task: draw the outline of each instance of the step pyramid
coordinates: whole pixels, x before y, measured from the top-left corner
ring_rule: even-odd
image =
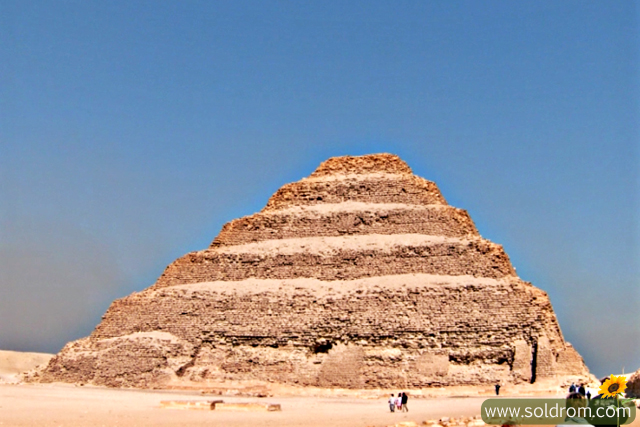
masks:
[[[408,165],[394,154],[330,158],[308,177],[281,187],[260,212],[228,222],[207,249],[187,254],[170,264],[152,287],[113,302],[92,335],[66,345],[33,380],[44,382],[59,381],[123,387],[161,387],[176,384],[197,386],[203,382],[257,380],[306,386],[358,388],[415,387],[488,384],[498,382],[534,382],[541,378],[590,375],[580,355],[565,341],[547,294],[519,278],[502,246],[481,237],[467,211],[448,205],[435,183],[414,175]]]

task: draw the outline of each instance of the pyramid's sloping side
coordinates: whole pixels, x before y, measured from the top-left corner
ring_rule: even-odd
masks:
[[[176,383],[197,385],[202,382],[252,379],[306,385],[360,388],[493,383],[497,381],[534,381],[540,378],[567,375],[586,377],[590,374],[577,352],[564,340],[546,293],[519,279],[502,247],[481,237],[466,211],[449,206],[434,183],[415,176],[407,165],[395,155],[329,158],[310,177],[282,187],[259,213],[229,222],[206,250],[190,253],[172,263],[151,288],[114,302],[90,337],[68,344],[35,380],[80,382],[114,386],[156,387]]]

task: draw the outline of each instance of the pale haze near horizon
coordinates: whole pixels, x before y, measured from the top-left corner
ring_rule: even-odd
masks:
[[[258,211],[280,186],[310,174],[320,162],[331,156],[389,152],[400,155],[417,174],[437,183],[449,204],[468,210],[483,236],[504,246],[521,278],[548,292],[566,339],[577,348],[592,371],[598,376],[640,369],[640,231],[638,3],[625,1],[435,2],[14,2],[0,3],[0,349],[56,352],[68,341],[89,335],[113,300],[150,286],[170,262],[187,252],[206,248],[226,221]]]

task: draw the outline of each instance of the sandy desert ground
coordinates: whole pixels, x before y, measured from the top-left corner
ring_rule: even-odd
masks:
[[[331,392],[325,391],[325,396],[318,396],[319,390],[305,390],[313,396],[296,396],[296,390],[282,389],[276,397],[266,398],[203,395],[198,391],[167,391],[125,390],[63,384],[8,384],[16,381],[20,372],[31,369],[41,363],[46,363],[52,355],[47,354],[0,351],[0,382],[6,382],[0,385],[0,426],[78,427],[83,426],[208,426],[212,425],[229,426],[385,426],[404,421],[421,421],[447,416],[478,415],[483,398],[455,398],[411,399],[409,413],[389,413],[385,398],[360,398],[347,391],[340,396],[331,396]],[[283,407],[281,412],[226,412],[164,409],[159,406],[162,400],[208,400],[221,399],[227,402],[252,402],[279,403]]]
[[[166,409],[160,408],[160,400],[205,400],[214,398],[195,392],[123,390],[55,384],[51,385],[0,385],[0,426],[40,426],[44,427],[109,426],[233,426],[239,427],[252,426],[388,426],[404,421],[420,422],[445,416],[479,415],[483,397],[416,399],[409,401],[409,413],[390,413],[385,399],[365,399],[350,397],[294,397],[252,398],[217,396],[227,402],[252,402],[279,403],[283,407],[281,412],[226,412]]]
[[[350,396],[336,397],[300,396],[279,396],[267,398],[253,398],[229,396],[203,396],[197,391],[160,391],[112,389],[61,384],[40,384],[36,385],[16,384],[0,384],[0,426],[40,426],[44,427],[117,426],[131,427],[138,426],[228,426],[232,427],[265,426],[361,427],[370,426],[392,426],[402,422],[413,421],[419,424],[423,421],[445,417],[472,416],[480,415],[480,406],[487,396],[467,397],[436,397],[410,400],[408,413],[389,413],[385,398],[367,399]],[[162,400],[205,400],[223,398],[226,403],[245,402],[279,403],[283,407],[281,412],[222,412],[218,411],[165,409],[160,406]],[[636,419],[631,427],[640,427],[640,420]]]
[[[345,427],[390,426],[405,421],[413,421],[419,424],[423,421],[443,417],[472,416],[480,414],[480,407],[486,397],[439,397],[423,399],[414,399],[409,402],[410,413],[389,413],[385,399],[367,399],[352,397],[302,397],[284,396],[263,399],[221,396],[225,402],[261,402],[278,403],[282,405],[282,412],[225,412],[194,410],[162,409],[159,403],[163,400],[206,400],[211,398],[196,392],[124,390],[56,384],[40,385],[0,385],[0,426],[78,427],[82,426],[129,427],[140,426],[228,426],[232,427],[265,426],[324,426]],[[640,420],[636,419],[631,427],[640,427]]]
[[[50,427],[119,426],[123,427],[146,426],[224,426],[237,427],[260,426],[322,426],[345,427],[390,426],[409,421],[419,424],[426,420],[439,419],[443,417],[478,416],[482,402],[493,394],[491,387],[444,388],[414,391],[431,397],[411,398],[408,413],[389,413],[385,391],[364,391],[282,387],[272,387],[268,390],[274,395],[266,398],[234,396],[232,390],[221,395],[204,395],[198,390],[147,390],[115,389],[65,384],[31,384],[15,383],[19,373],[47,361],[53,355],[0,351],[0,426],[35,426]],[[192,400],[203,401],[221,399],[226,403],[247,402],[276,403],[282,406],[281,412],[228,412],[205,410],[183,410],[162,408],[160,402],[167,400]],[[563,392],[560,388],[525,386],[516,387],[507,385],[501,394],[516,396],[536,395],[557,396]],[[631,426],[640,427],[638,418]]]

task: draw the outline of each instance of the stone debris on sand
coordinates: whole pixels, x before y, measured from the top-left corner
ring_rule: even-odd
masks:
[[[432,427],[482,427],[487,425],[478,417],[464,417],[456,418],[444,417],[438,420],[426,420],[419,423],[412,421],[404,421],[389,425],[386,427],[419,427],[423,426]]]
[[[228,222],[207,249],[189,253],[169,265],[153,286],[114,302],[90,336],[67,344],[44,368],[25,376],[26,381],[79,383],[117,387],[160,388],[204,388],[207,384],[246,381],[307,387],[358,389],[394,388],[415,389],[429,387],[530,383],[545,379],[593,380],[579,353],[564,339],[547,293],[520,279],[502,246],[481,237],[467,211],[448,205],[435,183],[414,175],[408,165],[395,155],[380,154],[357,157],[338,157],[327,160],[307,178],[283,186],[269,200],[263,211]]]
[[[177,400],[170,400],[166,401],[160,401],[160,408],[171,409],[179,409],[202,410],[214,410],[216,405],[224,402],[222,400],[208,401]]]
[[[243,402],[237,403],[221,403],[216,405],[214,409],[217,411],[227,411],[250,412],[273,412],[282,410],[280,404],[266,403],[259,403],[251,402],[247,403]]]
[[[227,411],[250,412],[255,412],[264,411],[268,412],[281,411],[281,404],[254,402],[240,402],[226,403],[222,400],[204,401],[181,400],[160,401],[160,407],[167,409],[206,410]]]

